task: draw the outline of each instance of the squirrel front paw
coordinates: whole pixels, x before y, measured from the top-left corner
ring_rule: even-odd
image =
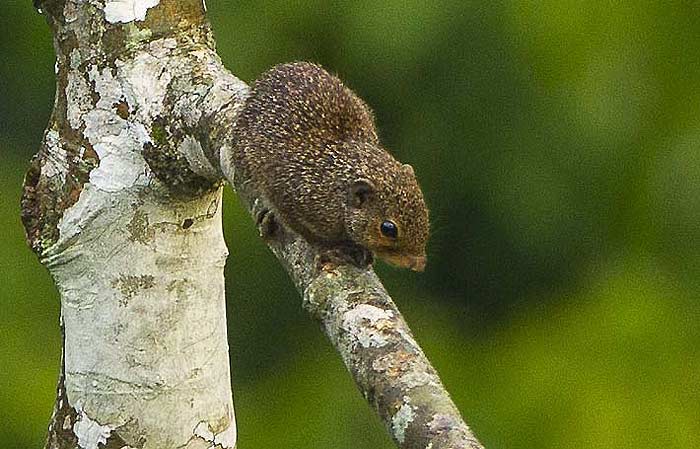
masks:
[[[346,264],[351,264],[359,268],[366,268],[372,264],[374,260],[372,252],[367,249],[357,245],[344,245],[339,247],[329,248],[322,250],[316,257],[316,265],[319,270],[329,271],[338,266]]]

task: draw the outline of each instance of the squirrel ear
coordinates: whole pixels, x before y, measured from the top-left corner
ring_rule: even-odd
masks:
[[[349,204],[355,208],[360,208],[370,200],[374,194],[375,189],[373,183],[367,179],[362,178],[354,181],[351,185],[349,191]]]
[[[412,166],[409,164],[403,164],[402,169],[411,176],[415,176],[414,170]]]

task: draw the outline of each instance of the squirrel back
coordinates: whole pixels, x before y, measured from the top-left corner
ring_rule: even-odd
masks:
[[[398,162],[379,143],[373,116],[368,106],[338,79],[317,65],[305,62],[276,65],[257,80],[247,101],[236,122],[234,158],[237,167],[258,186],[271,203],[276,217],[311,242],[327,246],[354,244],[366,248],[388,262],[421,271],[425,264],[425,248],[428,236],[428,211],[411,166]]]

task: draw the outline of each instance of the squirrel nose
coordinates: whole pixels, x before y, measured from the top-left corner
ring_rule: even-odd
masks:
[[[411,257],[411,263],[409,268],[414,271],[420,272],[424,271],[425,266],[427,261],[425,256],[413,256],[415,257]]]

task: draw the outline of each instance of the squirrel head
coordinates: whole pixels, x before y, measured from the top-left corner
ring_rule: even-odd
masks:
[[[416,271],[423,271],[426,264],[426,246],[429,234],[428,210],[412,167],[407,164],[401,164],[389,156],[372,177],[354,179],[347,188],[348,198],[347,215],[345,219],[347,233],[354,242],[368,249],[381,259],[391,264]]]

